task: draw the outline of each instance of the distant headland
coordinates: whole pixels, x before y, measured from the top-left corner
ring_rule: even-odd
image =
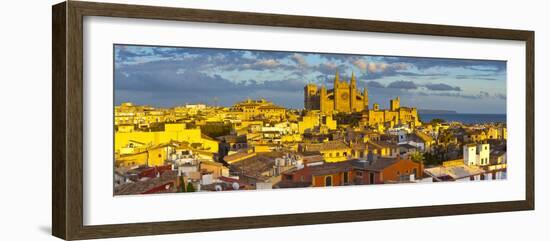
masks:
[[[418,112],[418,114],[457,114],[457,112],[452,110],[446,110],[428,109],[419,109]]]

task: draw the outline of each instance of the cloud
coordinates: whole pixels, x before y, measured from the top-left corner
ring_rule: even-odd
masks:
[[[410,81],[405,81],[401,80],[399,81],[395,81],[390,83],[387,87],[387,88],[400,89],[406,89],[408,90],[413,89],[417,89],[418,87],[414,82]]]
[[[336,71],[339,71],[339,73],[342,73],[349,68],[347,66],[343,64],[337,64],[334,62],[332,62],[328,61],[330,62],[325,62],[320,64],[315,67],[315,70],[321,73],[332,77],[329,78],[333,78],[334,74],[335,76]]]
[[[380,83],[376,81],[368,81],[367,83],[367,87],[372,88],[383,88],[386,86],[384,86]]]
[[[465,79],[484,80],[494,81],[495,80],[499,80],[496,76],[495,74],[470,74],[468,75],[457,75],[456,74],[455,79],[460,79],[458,80]]]
[[[506,94],[501,93],[497,93],[496,92],[495,97],[502,100],[506,100],[507,99]]]
[[[436,84],[427,84],[423,86],[430,90],[441,91],[461,91],[461,88],[457,86],[454,87],[443,83],[440,83]]]
[[[406,71],[412,66],[402,63],[391,63],[393,64],[382,62],[369,62],[367,66],[367,73],[364,77],[371,80],[376,79],[393,76],[407,76],[410,72]]]
[[[366,71],[369,64],[364,60],[362,59],[357,59],[353,61],[352,64],[362,71],[364,72]]]
[[[139,103],[167,106],[189,102],[205,102],[214,97],[219,97],[219,104],[228,105],[247,97],[264,97],[288,107],[300,107],[303,103],[303,86],[309,82],[326,85],[330,89],[337,69],[341,80],[349,81],[349,76],[354,70],[358,81],[373,89],[369,94],[376,100],[384,104],[389,96],[408,96],[418,102],[428,99],[432,101],[438,97],[455,97],[474,100],[482,98],[490,98],[495,102],[501,103],[507,96],[495,92],[489,88],[478,88],[477,92],[462,93],[472,88],[466,84],[458,86],[437,82],[453,78],[460,79],[495,80],[505,78],[506,63],[502,61],[466,60],[358,55],[246,50],[138,46],[128,45],[116,45],[114,54],[115,66],[115,97],[117,101],[127,100]],[[455,98],[440,98],[442,102],[460,101]],[[505,83],[495,82],[500,85]]]
[[[381,60],[390,63],[403,63],[412,65],[416,67],[417,69],[422,70],[434,68],[462,68],[477,71],[501,72],[506,71],[506,61],[490,60],[478,60],[456,59],[432,58],[410,57],[382,57]]]
[[[386,70],[387,69],[389,65],[386,63],[379,63],[371,62],[369,63],[368,64],[368,70],[372,73],[378,72],[382,72]]]
[[[293,55],[293,53],[292,52],[278,51],[271,51],[251,50],[238,50],[241,51],[246,51],[249,55],[253,56],[258,59],[280,59],[287,58]]]
[[[291,59],[300,67],[308,68],[307,67],[309,66],[306,60],[304,55],[302,54],[296,53],[292,55]]]
[[[272,68],[276,67],[280,65],[279,61],[278,61],[274,59],[261,59],[256,63],[256,67],[257,66],[261,68]]]
[[[219,98],[219,104],[228,106],[247,97],[256,98],[268,98],[278,104],[295,108],[301,108],[303,104],[303,94],[299,90],[303,89],[304,83],[301,79],[270,79],[259,83],[253,79],[239,82],[233,81],[216,74],[212,75],[200,71],[180,68],[175,70],[160,68],[156,68],[157,64],[153,63],[147,63],[136,66],[131,66],[115,72],[115,103],[128,101],[140,104],[148,104],[168,107],[188,103],[206,102],[210,101],[215,97]],[[267,65],[273,65],[271,61],[262,62]]]
[[[486,98],[490,96],[490,94],[488,92],[484,91],[480,91],[478,96],[481,98]]]

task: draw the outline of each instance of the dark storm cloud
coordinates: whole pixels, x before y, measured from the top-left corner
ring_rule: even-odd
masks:
[[[201,102],[216,97],[221,97],[220,101],[225,100],[227,104],[234,103],[248,96],[259,98],[261,92],[268,92],[280,97],[281,101],[293,107],[301,107],[303,95],[298,99],[294,98],[296,90],[301,90],[303,87],[303,81],[289,79],[281,80],[273,80],[263,83],[258,83],[253,80],[242,82],[234,82],[226,79],[218,75],[208,75],[197,71],[189,70],[182,72],[177,72],[162,70],[134,72],[131,74],[121,71],[117,72],[115,76],[115,89],[122,91],[127,94],[123,96],[115,94],[116,102],[131,101],[139,103],[138,97],[138,93],[154,95],[158,98],[167,100],[167,103],[160,105],[169,106],[183,104],[179,99]],[[129,95],[136,99],[127,99]]]

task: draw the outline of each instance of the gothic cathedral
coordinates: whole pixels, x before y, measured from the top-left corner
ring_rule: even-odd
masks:
[[[308,110],[319,110],[325,114],[331,114],[335,112],[342,112],[346,113],[355,112],[360,112],[368,109],[369,102],[368,101],[368,91],[366,87],[363,89],[363,93],[357,89],[355,75],[352,73],[351,79],[349,84],[345,80],[341,82],[337,71],[334,80],[333,89],[327,90],[324,85],[319,88],[316,84],[307,84],[304,89],[304,107]]]

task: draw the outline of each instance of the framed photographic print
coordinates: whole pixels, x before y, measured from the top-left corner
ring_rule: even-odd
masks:
[[[525,210],[534,210],[534,32],[530,31],[238,12],[69,1],[53,6],[53,144],[52,183],[53,235],[67,240],[361,221]]]

